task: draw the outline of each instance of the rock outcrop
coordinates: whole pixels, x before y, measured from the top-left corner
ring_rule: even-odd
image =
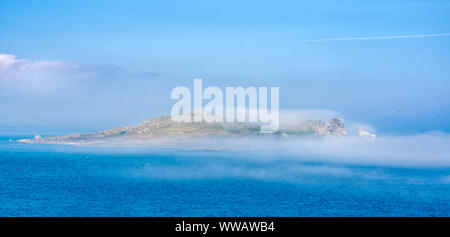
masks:
[[[376,138],[376,135],[372,133],[365,131],[363,128],[359,128],[358,132],[358,136],[363,137]]]
[[[311,120],[307,121],[310,125],[315,134],[319,135],[320,136],[346,136],[347,132],[344,125],[344,121],[341,119],[337,118],[333,118],[328,122],[321,121],[315,120]]]

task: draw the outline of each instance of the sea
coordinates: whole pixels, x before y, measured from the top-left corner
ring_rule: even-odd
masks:
[[[38,216],[42,217],[65,216],[113,216],[148,216],[153,217],[190,216],[209,217],[242,216],[246,217],[275,216],[301,217],[316,216],[450,216],[450,169],[435,167],[403,167],[375,165],[366,165],[337,162],[324,162],[272,154],[270,158],[258,152],[141,148],[125,148],[27,144],[18,143],[16,139],[33,138],[32,134],[9,135],[3,133],[0,137],[0,216],[9,217]]]

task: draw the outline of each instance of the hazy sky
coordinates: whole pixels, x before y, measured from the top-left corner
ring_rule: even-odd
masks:
[[[0,127],[2,131],[18,129],[66,128],[81,132],[134,124],[156,115],[169,114],[171,105],[170,90],[177,86],[192,86],[194,78],[201,77],[206,86],[280,86],[280,107],[286,109],[316,109],[337,111],[347,120],[365,122],[386,133],[422,132],[432,130],[450,131],[450,2],[444,0],[398,1],[149,1],[0,1],[0,96]]]

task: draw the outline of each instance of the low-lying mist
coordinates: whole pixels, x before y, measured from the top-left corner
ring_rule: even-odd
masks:
[[[259,161],[272,161],[281,160],[322,162],[356,164],[390,166],[415,167],[450,167],[450,134],[437,132],[431,132],[423,134],[398,136],[380,136],[376,138],[368,138],[355,136],[341,137],[283,137],[279,139],[263,137],[261,138],[213,138],[192,140],[184,146],[194,150],[238,151],[250,153],[248,156],[239,156],[239,159],[247,159]]]
[[[450,150],[450,134],[436,132],[409,136],[383,136],[375,139],[352,136],[347,137],[303,138],[295,138],[280,140],[263,138],[253,139],[246,138],[226,139],[210,139],[192,140],[192,145],[186,144],[175,156],[175,162],[165,162],[147,163],[140,169],[131,168],[127,170],[126,175],[155,179],[170,179],[185,180],[235,178],[262,180],[298,182],[305,182],[313,184],[340,182],[344,179],[351,179],[360,182],[371,180],[381,180],[415,184],[449,184]]]

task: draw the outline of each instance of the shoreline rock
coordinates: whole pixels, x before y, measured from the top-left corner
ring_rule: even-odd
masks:
[[[363,137],[376,138],[376,134],[374,134],[364,130],[363,128],[359,128],[358,132],[358,136],[361,137]]]

